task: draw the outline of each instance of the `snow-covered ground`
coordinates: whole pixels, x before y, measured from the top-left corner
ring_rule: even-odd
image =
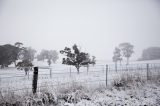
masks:
[[[4,94],[0,92],[0,105],[5,106],[6,104],[10,105],[21,106],[160,106],[160,78],[158,83],[158,81],[154,81],[138,82],[130,85],[130,87],[120,87],[118,88],[114,86],[108,86],[107,88],[102,85],[97,86],[99,87],[88,86],[84,84],[78,84],[74,82],[67,86],[67,85],[64,86],[60,85],[56,87],[55,86],[51,87],[46,84],[45,88],[41,89],[42,90],[36,94],[38,95],[33,95],[29,92],[28,91],[19,93],[21,92],[16,93],[10,92],[8,90],[7,94]]]
[[[75,83],[79,83],[84,86],[87,87],[88,91],[85,90],[85,95],[89,96],[89,100],[83,99],[73,104],[74,103],[63,103],[67,106],[91,106],[120,105],[125,105],[129,106],[138,105],[159,105],[160,99],[159,94],[160,96],[160,88],[159,84],[151,83],[144,84],[144,86],[128,88],[124,90],[118,90],[113,87],[108,89],[108,88],[106,90],[106,63],[104,62],[99,62],[94,66],[90,66],[88,72],[86,67],[81,67],[80,70],[80,74],[77,74],[76,68],[72,66],[63,65],[59,63],[55,64],[52,64],[52,66],[48,67],[46,62],[34,62],[35,66],[39,66],[38,79],[38,87],[37,91],[40,92],[44,90],[42,89],[55,88],[60,88],[67,89],[66,87],[70,86],[70,83],[74,82]],[[15,92],[15,94],[20,94],[20,95],[27,91],[27,92],[31,92],[32,90],[32,83],[33,71],[29,71],[29,75],[25,75],[25,72],[21,70],[17,70],[17,69],[13,67],[9,67],[4,69],[0,69],[0,90],[3,95],[7,94],[9,92]],[[118,68],[118,72],[116,72],[114,68],[115,68],[113,63],[108,63],[107,80],[108,87],[111,87],[111,86],[114,81],[115,80],[119,79],[123,76],[130,75],[138,75],[142,77],[146,80],[147,78],[146,63],[149,63],[152,68],[148,69],[153,73],[148,74],[151,75],[157,75],[160,71],[160,61],[156,60],[156,61],[135,62],[131,62],[127,70],[125,65],[120,66],[119,64]],[[70,92],[72,96],[76,92]],[[94,89],[98,88],[97,89],[99,90],[92,90]],[[84,92],[80,91],[80,94]],[[52,91],[52,93],[54,92],[56,91]],[[82,96],[84,95],[79,95]]]
[[[100,91],[98,90],[94,92],[93,93],[91,96],[91,100],[88,100],[84,99],[77,103],[76,104],[72,103],[66,103],[66,106],[68,105],[69,106],[160,106],[160,85],[152,84],[154,83],[150,83],[148,84],[144,84],[146,85],[135,88],[127,89],[127,88],[124,90],[118,90],[114,88],[109,89]]]
[[[88,72],[86,67],[81,67],[80,70],[80,74],[78,75],[75,67],[71,66],[63,65],[59,63],[55,64],[53,64],[49,67],[48,68],[47,62],[39,62],[35,61],[34,64],[35,66],[39,66],[38,79],[38,87],[39,87],[44,83],[49,82],[51,86],[52,85],[58,86],[60,84],[66,83],[74,81],[87,83],[91,85],[93,84],[93,85],[101,83],[105,84],[106,82],[106,66],[105,62],[96,62],[98,63],[94,66],[90,65]],[[10,68],[0,69],[0,89],[4,90],[11,89],[16,90],[27,89],[31,89],[32,87],[32,83],[33,71],[29,71],[29,75],[25,75],[25,72],[22,70],[17,70],[17,69],[13,67],[8,67]],[[126,66],[118,66],[118,69],[121,69],[117,72],[115,72],[114,65],[115,64],[109,64],[109,69],[107,75],[107,83],[109,84],[117,77],[121,77],[124,73],[128,72],[129,74],[133,74],[137,73],[140,74],[145,77],[147,76],[146,68],[146,64],[143,63],[145,63],[156,64],[158,70],[154,70],[154,72],[159,72],[160,66],[160,64],[157,64],[158,62],[160,63],[159,59],[154,61],[144,61],[146,62],[138,61],[136,65],[134,61],[133,63],[131,62],[129,67],[128,65],[129,71],[129,73],[126,69]],[[136,70],[134,68],[135,66]]]

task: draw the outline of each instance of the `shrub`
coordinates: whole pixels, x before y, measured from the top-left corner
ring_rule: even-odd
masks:
[[[135,87],[139,87],[140,86],[145,82],[143,78],[140,74],[132,74],[134,75],[130,74],[126,73],[127,74],[124,74],[119,78],[114,79],[113,83],[112,81],[112,86],[113,86],[119,89],[120,88],[126,89],[124,88],[128,87],[133,87],[131,88]]]

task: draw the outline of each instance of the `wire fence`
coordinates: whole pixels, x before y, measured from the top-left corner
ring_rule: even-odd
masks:
[[[79,74],[77,74],[76,68],[75,68],[71,66],[60,69],[59,66],[57,69],[52,67],[39,67],[38,72],[37,88],[39,92],[40,90],[41,89],[49,86],[54,87],[63,86],[70,84],[74,81],[74,82],[88,85],[92,85],[94,86],[100,84],[106,85],[110,85],[115,79],[122,76],[126,73],[134,76],[134,75],[138,73],[139,75],[147,80],[148,79],[151,77],[160,77],[160,64],[156,63],[151,63],[153,64],[132,64],[125,66],[127,65],[119,65],[116,69],[114,65],[100,65],[90,66],[88,70],[86,67],[82,67]],[[23,91],[27,90],[32,91],[33,87],[32,85],[33,81],[34,71],[28,71],[27,75],[22,71],[15,70],[11,70],[7,72],[1,72],[0,70],[0,90],[4,92],[12,91],[14,92],[19,91]]]

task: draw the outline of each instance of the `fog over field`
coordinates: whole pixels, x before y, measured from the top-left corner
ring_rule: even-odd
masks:
[[[153,46],[160,46],[160,1],[158,0],[99,0],[36,0],[0,0],[0,45],[4,44],[9,43],[13,44],[18,41],[24,43],[25,46],[32,46],[35,50],[48,49],[60,50],[67,46],[71,47],[75,43],[80,46],[82,50],[88,52],[92,55],[95,55],[97,59],[102,60],[112,60],[113,52],[114,48],[123,42],[129,42],[134,45],[134,50],[135,52],[131,58],[131,60],[135,60],[140,57],[143,49]]]
[[[0,106],[160,106],[160,0],[0,0]]]

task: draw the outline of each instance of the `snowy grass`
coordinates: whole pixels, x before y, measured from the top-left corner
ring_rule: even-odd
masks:
[[[124,75],[120,77],[122,78],[118,79],[115,79],[112,85],[107,87],[102,84],[99,83],[99,86],[96,87],[90,86],[86,83],[82,83],[74,81],[71,82],[63,85],[61,84],[57,86],[51,86],[47,83],[42,84],[38,91],[35,95],[32,94],[29,89],[25,91],[21,92],[19,92],[9,91],[4,93],[0,90],[0,106],[51,106],[49,105],[58,106],[105,106],[112,105],[110,106],[121,105],[153,105],[157,106],[160,105],[160,82],[159,84],[160,79],[159,75],[153,79],[149,80],[149,81],[137,74],[134,76],[127,73]]]
[[[105,83],[106,75],[105,71],[105,67],[101,65],[90,68],[88,74],[86,71],[86,67],[81,67],[81,72],[78,76],[75,69],[72,66],[72,72],[70,76],[70,67],[62,67],[58,66],[54,66],[52,78],[49,77],[50,70],[39,69],[39,73],[38,84],[37,94],[33,95],[32,92],[32,75],[33,77],[32,71],[29,75],[29,77],[24,75],[24,72],[16,70],[13,68],[1,71],[0,90],[0,106],[50,106],[51,104],[54,106],[92,106],[125,105],[160,105],[160,70],[157,68],[149,74],[149,81],[146,76],[147,76],[146,69],[121,71],[116,72],[112,70],[108,70],[108,86],[106,87]],[[12,77],[20,75],[23,77],[17,77],[13,79]],[[3,77],[10,77],[12,78],[3,79]],[[21,89],[23,90],[16,90]]]
[[[125,74],[121,75],[121,77],[119,77],[115,78],[112,82],[112,86],[113,86],[119,89],[120,88],[126,89],[124,88],[128,87],[126,88],[131,87],[133,87],[131,88],[136,87],[136,88],[143,85],[144,85],[146,79],[147,78],[142,76],[138,73],[132,74],[130,74],[127,72],[128,73],[123,73]]]

